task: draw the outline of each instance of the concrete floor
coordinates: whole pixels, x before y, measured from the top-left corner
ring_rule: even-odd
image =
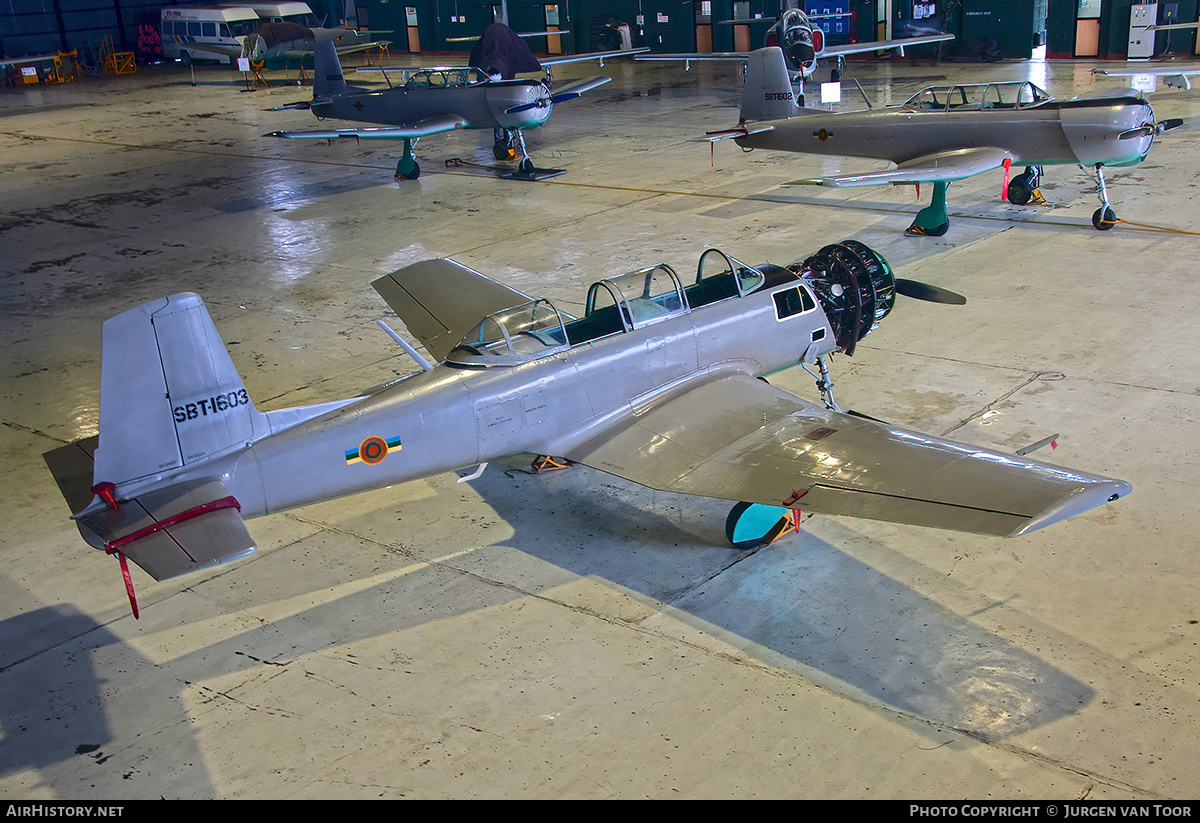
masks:
[[[735,69],[608,62],[612,83],[556,110],[547,127],[527,135],[534,160],[570,173],[547,183],[506,182],[477,167],[446,168],[449,157],[491,165],[489,132],[461,132],[422,141],[420,181],[392,181],[397,145],[264,140],[267,130],[316,127],[308,112],[264,110],[310,95],[272,73],[273,87],[253,93],[228,69],[169,70],[0,93],[3,447],[8,524],[0,544],[0,794],[11,799],[252,798],[1195,798],[1200,795],[1200,604],[1197,587],[1200,380],[1197,376],[1197,121],[1165,135],[1140,167],[1110,173],[1119,226],[1104,234],[1090,228],[1095,189],[1075,166],[1047,167],[1041,208],[1001,203],[999,172],[954,185],[951,232],[940,239],[901,236],[919,206],[910,187],[830,191],[779,187],[784,180],[876,164],[710,147],[691,138],[735,122],[740,82]],[[131,617],[116,561],[82,543],[40,454],[97,431],[101,320],[151,298],[189,289],[203,295],[260,409],[345,397],[415,368],[372,322],[391,315],[368,281],[421,258],[445,255],[572,311],[591,281],[664,260],[685,272],[710,245],[750,261],[788,262],[851,236],[878,249],[902,275],[967,294],[963,308],[904,300],[852,358],[833,359],[841,405],[959,440],[1012,450],[1058,431],[1059,449],[1037,456],[1132,482],[1129,498],[1021,539],[1002,540],[850,519],[808,518],[802,533],[747,555],[724,546],[725,503],[653,492],[584,468],[533,476],[523,456],[467,485],[439,477],[249,522],[261,549],[245,561],[159,584],[134,567],[142,619]],[[875,104],[901,101],[926,82],[1030,78],[1062,97],[1088,90],[1090,63],[913,64],[901,61],[851,65]],[[1200,92],[1165,91],[1153,97],[1159,117],[1200,116]],[[815,400],[813,379],[796,368],[772,382]],[[589,64],[558,71],[559,80],[597,73]]]

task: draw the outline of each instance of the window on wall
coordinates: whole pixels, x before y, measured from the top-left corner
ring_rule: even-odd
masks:
[[[1101,0],[1078,0],[1078,10],[1077,19],[1098,19],[1101,15]]]

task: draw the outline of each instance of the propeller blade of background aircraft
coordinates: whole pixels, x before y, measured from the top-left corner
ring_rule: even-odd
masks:
[[[956,305],[963,305],[967,302],[965,297],[949,290],[912,280],[896,278],[895,283],[895,289],[897,293],[912,298],[929,302]]]
[[[1159,134],[1182,125],[1184,121],[1178,118],[1172,118],[1152,124],[1146,124],[1140,127],[1122,132],[1118,135],[1118,139],[1131,139],[1137,137],[1155,134]]]

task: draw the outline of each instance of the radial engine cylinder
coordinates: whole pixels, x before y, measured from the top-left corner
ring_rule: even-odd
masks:
[[[810,257],[786,267],[810,284],[835,332],[838,348],[848,355],[852,355],[857,342],[870,333],[891,310],[895,300],[896,290],[894,273],[882,256],[864,244],[853,240],[826,246]]]

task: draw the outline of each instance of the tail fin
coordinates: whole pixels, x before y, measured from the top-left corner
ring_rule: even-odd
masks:
[[[336,41],[326,40],[317,43],[314,54],[314,70],[313,91],[314,99],[337,96],[351,92],[365,91],[365,88],[352,86],[346,83],[336,48]]]
[[[99,444],[95,453],[95,482],[119,483],[179,468],[268,433],[270,426],[265,416],[254,407],[201,299],[196,294],[178,294],[131,309],[106,321],[103,327]]]
[[[768,47],[751,52],[746,62],[746,76],[740,117],[744,121],[779,120],[800,114],[782,50],[777,47]]]

